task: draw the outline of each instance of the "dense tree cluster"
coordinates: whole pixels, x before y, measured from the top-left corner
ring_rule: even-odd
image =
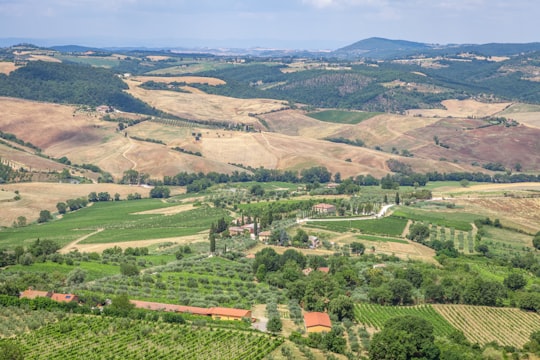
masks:
[[[128,87],[114,72],[108,69],[75,64],[33,61],[24,66],[19,68],[8,75],[0,74],[0,95],[58,103],[81,104],[95,106],[106,104],[124,111],[154,115],[158,115],[157,111],[146,104],[123,91]]]

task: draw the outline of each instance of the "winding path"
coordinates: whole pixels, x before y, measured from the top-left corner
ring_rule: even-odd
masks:
[[[132,170],[136,169],[137,165],[138,165],[137,162],[131,159],[126,156],[128,152],[132,149],[134,145],[133,140],[129,137],[128,137],[130,144],[130,146],[122,153],[122,157],[124,158],[133,164],[133,165],[131,169]]]
[[[100,228],[95,231],[89,234],[83,236],[73,241],[65,246],[61,249],[58,251],[62,254],[66,254],[72,251],[77,250],[76,245],[80,242],[104,230],[104,228]]]

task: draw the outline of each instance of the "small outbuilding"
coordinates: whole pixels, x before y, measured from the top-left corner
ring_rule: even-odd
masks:
[[[332,326],[331,321],[327,313],[319,312],[308,312],[304,314],[304,320],[307,333],[330,332]]]

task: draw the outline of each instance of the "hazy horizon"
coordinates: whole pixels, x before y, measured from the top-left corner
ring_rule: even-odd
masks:
[[[444,44],[524,43],[538,41],[536,21],[540,15],[540,3],[528,0],[516,0],[510,3],[505,0],[450,0],[438,1],[416,0],[225,0],[176,1],[160,0],[149,2],[141,0],[0,0],[0,33],[5,44],[6,39],[31,39],[43,46],[74,44],[93,47],[172,47],[251,48],[256,47],[290,49],[336,49],[370,37],[379,37],[427,43]]]

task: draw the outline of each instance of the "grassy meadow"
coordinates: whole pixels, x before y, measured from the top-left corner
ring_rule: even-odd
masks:
[[[163,202],[157,199],[144,199],[143,200],[112,202],[98,202],[91,206],[64,215],[61,219],[41,224],[33,224],[26,227],[6,229],[0,232],[0,241],[4,247],[12,248],[19,245],[28,245],[38,238],[52,240],[63,246],[81,237],[92,233],[99,229],[105,229],[86,239],[81,243],[110,243],[139,240],[157,239],[193,235],[210,228],[210,223],[215,222],[222,217],[227,217],[228,213],[224,210],[203,206],[187,211],[172,215],[152,214],[137,214],[146,211],[167,208],[178,204]]]

